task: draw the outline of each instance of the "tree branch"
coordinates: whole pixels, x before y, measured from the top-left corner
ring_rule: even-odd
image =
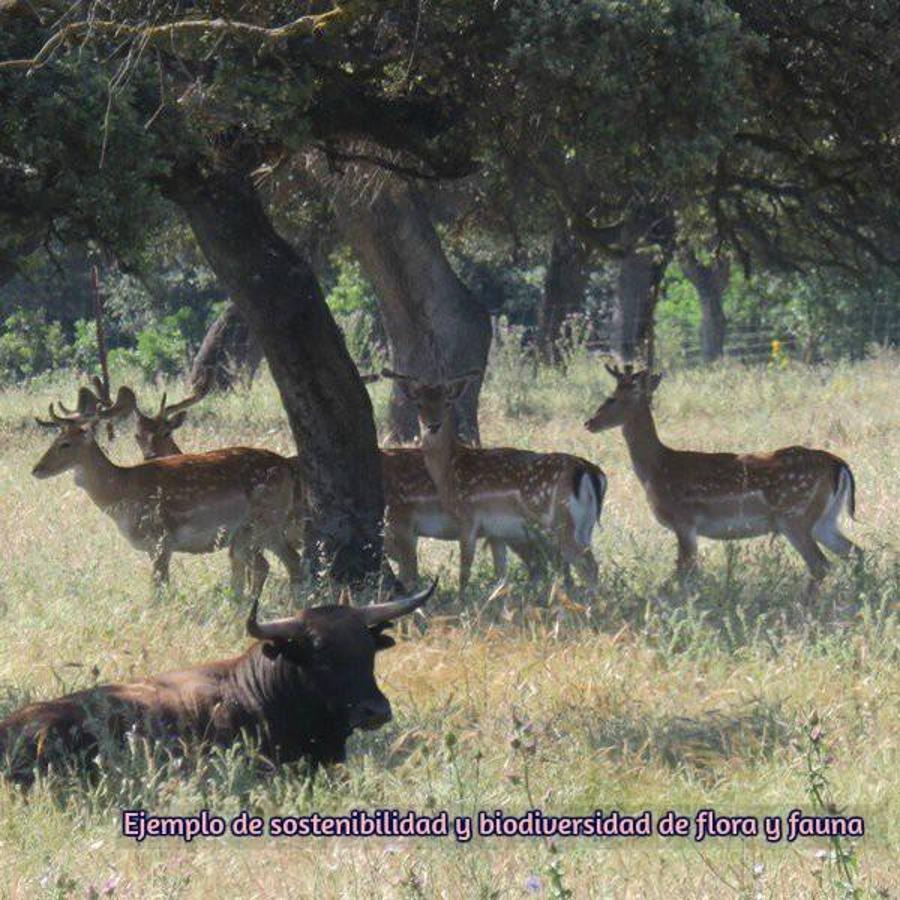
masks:
[[[33,58],[0,61],[0,69],[35,69],[45,65],[60,46],[80,38],[87,40],[96,34],[116,38],[129,37],[140,38],[147,43],[170,42],[179,35],[210,34],[227,35],[255,39],[264,44],[269,44],[299,36],[313,34],[325,28],[328,23],[347,14],[349,1],[324,13],[302,16],[282,26],[268,28],[244,22],[228,20],[220,17],[215,19],[193,19],[152,26],[132,24],[110,20],[94,20],[77,22],[66,25],[53,34]]]

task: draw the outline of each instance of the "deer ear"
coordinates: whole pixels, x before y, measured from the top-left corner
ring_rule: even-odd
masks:
[[[168,420],[168,431],[170,432],[182,426],[185,422],[187,418],[187,411],[182,411],[177,413]]]
[[[663,378],[663,374],[661,373],[659,374],[651,375],[648,381],[648,392],[653,393],[658,387]]]

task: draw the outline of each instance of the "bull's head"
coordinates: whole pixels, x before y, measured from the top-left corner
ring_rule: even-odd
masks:
[[[306,609],[295,616],[264,623],[257,622],[258,598],[254,603],[247,624],[248,635],[263,641],[262,652],[270,659],[280,659],[301,669],[305,678],[317,695],[325,698],[327,705],[347,723],[350,729],[376,729],[391,720],[392,716],[390,703],[377,686],[374,675],[374,658],[376,651],[394,646],[394,640],[384,633],[396,619],[421,607],[433,593],[437,584],[436,580],[431,586],[417,593],[367,607],[323,606]]]

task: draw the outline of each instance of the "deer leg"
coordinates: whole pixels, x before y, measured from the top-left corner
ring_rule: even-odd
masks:
[[[291,589],[295,595],[299,596],[303,573],[303,567],[301,557],[288,542],[287,538],[282,534],[278,534],[267,543],[267,547],[275,554],[285,567],[288,573]],[[257,556],[262,555],[257,552]],[[260,593],[262,588],[260,585]]]
[[[249,571],[251,584],[251,592],[257,586],[252,582],[260,580],[260,573],[265,573],[261,575],[263,583],[268,570],[268,565],[261,553],[252,546],[249,531],[245,528],[238,531],[229,545],[229,558],[231,566],[231,588],[235,598],[240,600],[244,599]],[[263,565],[255,558],[260,556]],[[261,593],[262,584],[257,585]]]
[[[574,525],[567,513],[563,513],[557,520],[556,531],[559,549],[563,563],[563,579],[568,588],[571,584],[571,576],[569,572],[569,566],[573,567],[583,582],[589,587],[593,587],[597,583],[598,569],[589,545],[581,544],[577,539]]]
[[[254,551],[252,555],[252,560],[250,566],[250,584],[249,591],[251,600],[256,600],[261,594],[270,569],[269,564],[264,555],[258,551]]]
[[[697,560],[697,536],[695,530],[676,531],[678,546],[678,553],[676,567],[676,575],[679,580],[683,580],[696,572],[698,567]]]
[[[469,581],[477,545],[477,530],[471,522],[460,521],[459,541],[460,547],[460,559],[458,596],[460,601],[464,601],[465,591]]]
[[[507,542],[509,547],[521,560],[526,567],[530,581],[535,582],[544,574],[544,558],[538,547],[526,541],[516,542]]]
[[[805,523],[791,522],[783,522],[780,529],[791,544],[802,557],[810,573],[811,577],[808,594],[814,597],[820,583],[825,576],[830,566],[828,561],[816,542],[811,530]]]
[[[384,543],[384,553],[398,565],[398,579],[406,589],[412,589],[417,584],[419,577],[416,547],[417,541],[415,536],[410,529],[400,528],[392,524],[385,528]]]
[[[598,576],[598,568],[590,548],[582,545],[577,542],[572,534],[568,534],[561,544],[561,550],[564,561],[574,567],[579,576],[587,586],[592,587],[596,585]]]
[[[155,551],[152,555],[152,577],[155,590],[159,590],[168,585],[170,574],[170,562],[172,553],[163,539],[157,547]]]
[[[488,604],[502,594],[506,587],[508,582],[508,558],[506,545],[503,541],[495,539],[488,539],[488,543],[492,557],[495,576],[497,581],[488,598]]]

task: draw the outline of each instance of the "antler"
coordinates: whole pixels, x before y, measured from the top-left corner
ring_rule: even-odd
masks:
[[[103,406],[90,389],[83,387],[79,390],[77,406],[74,412],[58,401],[59,408],[63,411],[63,415],[58,414],[53,403],[49,403],[50,422],[35,419],[43,427],[62,427],[70,425],[94,424],[102,420],[109,420],[126,416],[136,408],[136,397],[133,391],[125,385],[119,389],[115,403]]]
[[[115,402],[107,406],[98,408],[95,415],[97,419],[105,420],[109,420],[126,417],[136,410],[137,404],[136,395],[132,389],[124,385],[119,388]]]
[[[76,407],[74,410],[67,408],[61,401],[57,401],[57,404],[62,413],[67,416],[89,416],[95,414],[98,407],[103,401],[98,397],[87,387],[80,387],[78,393],[78,397]]]
[[[625,365],[624,370],[621,370],[617,364],[611,366],[608,364],[603,364],[608,373],[614,377],[617,381],[621,381],[626,378],[632,375],[634,371],[633,365],[629,363]]]
[[[203,370],[204,374],[199,381],[195,382],[191,387],[192,393],[180,401],[171,405],[167,405],[166,400],[167,394],[163,394],[159,410],[156,417],[159,420],[163,420],[198,403],[207,396],[212,385],[212,369],[208,367]]]

